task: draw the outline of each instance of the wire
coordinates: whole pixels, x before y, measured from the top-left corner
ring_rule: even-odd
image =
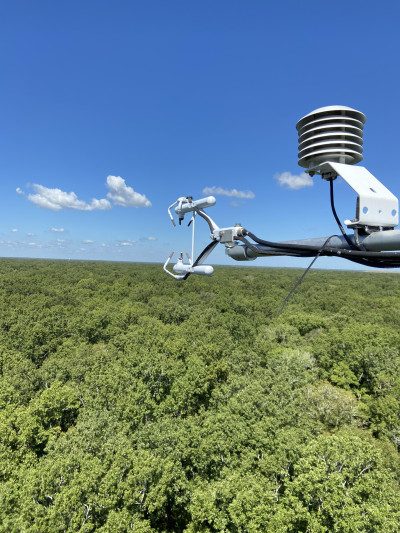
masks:
[[[334,203],[333,183],[333,179],[332,178],[329,180],[330,184],[330,200],[332,212],[335,219],[341,232],[347,243],[351,249],[359,249],[350,239],[348,235],[346,233],[341,223],[336,211]]]
[[[218,243],[218,241],[213,241],[207,245],[202,251],[191,266],[194,267],[198,265],[213,249]],[[185,280],[190,276],[191,272],[187,272],[183,278],[181,280]]]
[[[328,243],[330,239],[334,237],[336,235],[332,235],[327,239],[326,240],[323,245],[313,259],[302,275],[296,283],[285,299],[278,314],[278,316],[282,313],[284,308],[286,304],[297,288],[300,285],[311,268],[323,251],[323,250]]]
[[[370,252],[362,250],[352,250],[327,247],[326,246],[320,254],[322,256],[334,256],[347,259],[360,264],[377,268],[396,268],[400,267],[400,252]],[[291,253],[296,252],[300,252],[299,257],[309,253],[314,256],[319,252],[320,247],[308,245],[304,245],[266,241],[258,238],[251,232],[244,230],[244,235],[248,236],[257,243],[271,248],[275,248],[287,251]]]
[[[290,252],[286,250],[279,252],[274,251],[273,254],[275,256],[283,256],[304,257],[314,257],[316,253],[312,252],[300,252],[292,251]],[[262,254],[270,256],[272,252],[258,248],[247,239],[244,237],[237,237],[237,239],[245,244],[248,248],[252,250],[258,255]]]

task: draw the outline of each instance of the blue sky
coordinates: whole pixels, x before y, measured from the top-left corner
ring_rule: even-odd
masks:
[[[398,25],[400,5],[397,1],[352,2],[229,0],[24,1],[2,2],[0,9],[0,118],[0,177],[1,181],[0,252],[1,257],[32,257],[164,262],[171,251],[190,250],[191,231],[185,227],[173,228],[166,209],[180,196],[202,197],[204,188],[217,187],[217,205],[208,211],[221,228],[239,222],[262,238],[273,240],[327,236],[338,231],[330,211],[328,185],[316,176],[312,186],[295,189],[280,184],[277,175],[299,176],[303,171],[297,164],[297,120],[313,110],[326,105],[348,105],[367,115],[364,131],[364,165],[396,195],[400,196],[400,173],[397,161],[400,114],[398,101],[400,74]],[[355,196],[343,182],[336,181],[337,208],[341,219],[354,217]],[[270,258],[248,264],[252,266],[304,266],[309,261],[290,258]],[[322,257],[315,266],[331,268],[355,268],[351,263]],[[208,241],[207,228],[198,220],[197,253]],[[237,264],[226,258],[221,245],[209,261],[214,264]]]

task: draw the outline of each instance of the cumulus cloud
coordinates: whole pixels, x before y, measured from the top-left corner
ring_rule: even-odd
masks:
[[[11,232],[16,233],[19,231],[17,228],[13,228],[12,230],[11,228]]]
[[[128,207],[128,206],[137,208],[144,207],[149,207],[152,205],[145,195],[135,192],[133,188],[127,186],[124,179],[118,176],[109,175],[107,178],[107,186],[109,190],[107,197],[115,204],[124,207]]]
[[[304,172],[299,175],[294,175],[290,172],[284,172],[275,174],[274,179],[278,182],[280,186],[288,189],[297,190],[309,186],[313,186],[313,179],[309,175]]]
[[[255,199],[255,194],[251,191],[247,190],[243,191],[240,191],[236,189],[225,189],[221,187],[211,186],[213,187],[205,187],[202,192],[207,195],[222,195],[242,199]]]
[[[151,241],[156,241],[157,239],[156,237],[150,236],[148,237],[144,237],[140,238],[141,243],[142,242]]]
[[[90,206],[86,209],[89,210],[96,210],[94,209],[101,210],[106,210],[111,209],[112,206],[111,206],[110,202],[106,199],[92,199]]]
[[[94,242],[93,240],[87,239],[82,241],[84,245],[85,244],[93,244]]]
[[[63,232],[67,231],[63,228],[53,228],[55,227],[51,228],[51,231],[54,232]]]
[[[94,198],[89,202],[79,199],[75,192],[66,192],[58,188],[48,188],[39,184],[33,184],[32,187],[35,193],[26,194],[19,186],[16,190],[17,194],[28,197],[26,198],[39,207],[55,211],[59,211],[63,209],[68,209],[85,211],[102,210],[108,210],[112,208],[113,204],[125,207],[133,207],[137,208],[144,207],[149,207],[152,205],[145,195],[137,192],[131,187],[127,186],[124,179],[120,177],[111,175],[107,177],[107,187],[108,189],[107,198],[98,199]]]
[[[89,203],[78,199],[77,195],[73,192],[68,193],[57,188],[51,189],[38,184],[33,184],[32,186],[35,192],[27,195],[27,199],[39,207],[55,211],[59,211],[62,209],[70,209],[88,211],[99,209],[104,210],[112,207],[110,202],[106,199],[94,199]],[[15,189],[19,195],[24,195],[24,192],[19,188]]]

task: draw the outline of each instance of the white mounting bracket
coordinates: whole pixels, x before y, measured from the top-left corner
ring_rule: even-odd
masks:
[[[399,223],[399,203],[397,198],[377,179],[364,167],[332,162],[325,162],[311,168],[307,171],[311,176],[315,174],[321,174],[323,178],[330,179],[341,176],[358,195],[356,210],[356,218],[353,220],[344,220],[345,224],[349,227],[357,227],[364,226],[384,228],[395,228]]]

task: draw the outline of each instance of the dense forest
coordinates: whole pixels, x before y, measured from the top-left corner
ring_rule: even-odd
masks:
[[[299,276],[299,270],[231,267],[218,267],[212,279],[193,276],[180,284],[164,275],[160,266],[140,264],[1,259],[0,272],[0,532],[52,533],[57,532],[243,532],[311,533],[392,532],[400,531],[400,278],[394,273],[312,271],[279,315],[281,304]]]

